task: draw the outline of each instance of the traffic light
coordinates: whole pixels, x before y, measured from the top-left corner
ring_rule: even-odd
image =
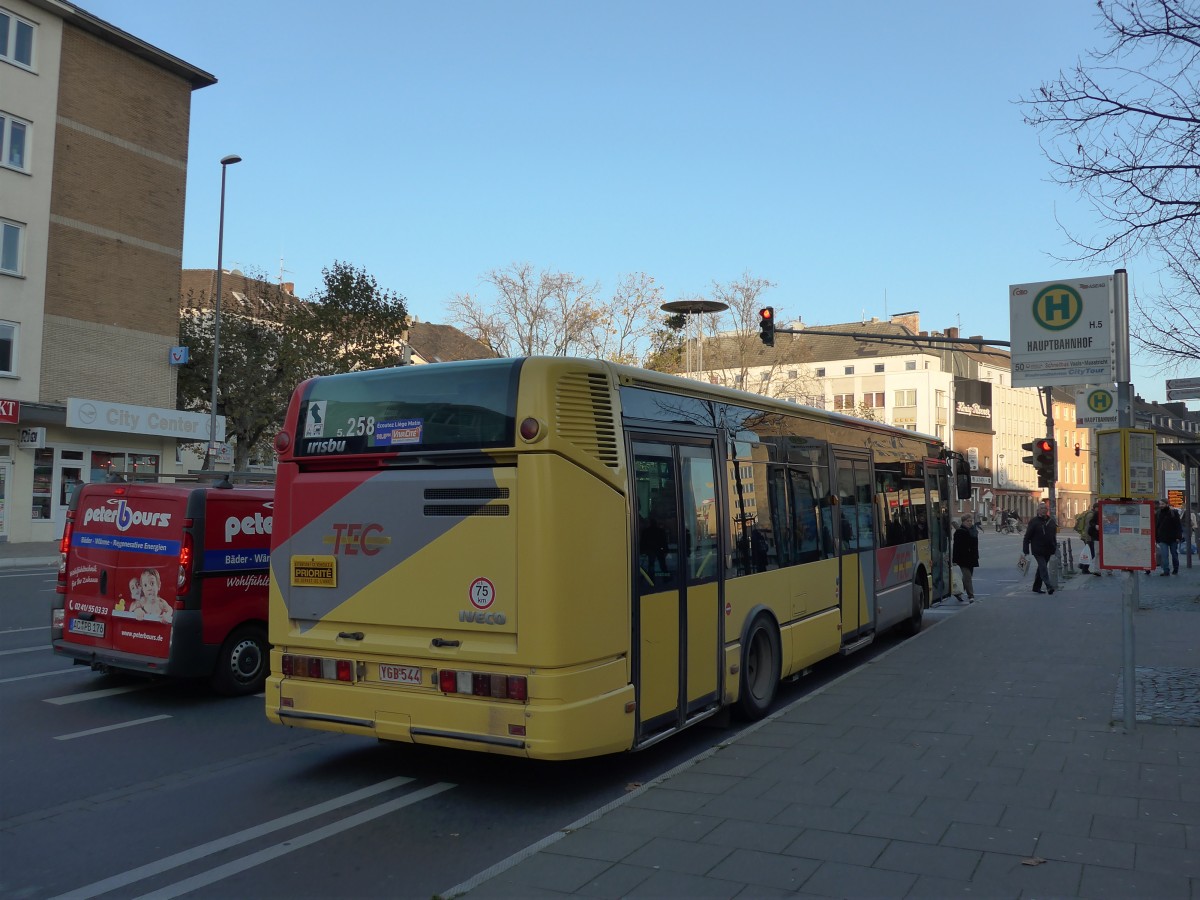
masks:
[[[775,340],[775,331],[774,312],[773,307],[768,306],[759,310],[760,322],[760,337],[765,346],[773,347]]]
[[[1023,449],[1029,451],[1030,455],[1023,458],[1024,462],[1035,467],[1038,475],[1038,487],[1046,487],[1057,481],[1056,441],[1051,438],[1038,438],[1021,445]]]

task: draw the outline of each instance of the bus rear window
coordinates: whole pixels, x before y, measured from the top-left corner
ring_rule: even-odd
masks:
[[[297,456],[419,452],[499,447],[513,445],[517,381],[521,360],[493,359],[397,367],[322,377],[311,383],[302,399],[295,444]]]

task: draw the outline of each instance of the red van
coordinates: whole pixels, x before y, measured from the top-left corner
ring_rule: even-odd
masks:
[[[95,483],[82,485],[72,497],[61,547],[57,592],[52,612],[52,645],[55,651],[100,671],[121,670],[176,677],[207,677],[218,692],[231,695],[261,692],[269,663],[267,636],[269,559],[274,491],[269,487],[235,487],[227,481],[220,484]]]

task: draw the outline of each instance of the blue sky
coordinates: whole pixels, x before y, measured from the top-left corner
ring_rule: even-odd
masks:
[[[1093,0],[826,2],[352,2],[336,5],[299,0],[80,0],[86,10],[219,78],[217,85],[194,92],[183,266],[216,266],[221,157],[234,152],[244,159],[227,174],[224,264],[294,282],[303,297],[321,285],[321,269],[337,259],[363,266],[425,321],[446,322],[446,298],[467,291],[489,298],[482,274],[518,262],[573,272],[610,289],[625,272],[646,271],[663,286],[665,299],[698,296],[747,272],[778,284],[766,297],[781,318],[825,325],[919,309],[923,327],[1008,340],[1008,284],[1111,273],[1112,265],[1057,262],[1073,251],[1056,219],[1089,233],[1094,213],[1049,179],[1050,169],[1016,100],[1102,42]],[[1164,377],[1135,352],[1134,387],[1146,399],[1165,400]],[[1128,260],[1132,291],[1154,289],[1154,272],[1144,261]]]

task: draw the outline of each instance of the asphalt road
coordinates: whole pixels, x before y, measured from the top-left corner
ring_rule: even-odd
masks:
[[[265,721],[261,697],[214,697],[203,683],[167,683],[95,673],[54,656],[48,646],[52,569],[0,571],[0,861],[0,895],[23,898],[112,896],[281,897],[429,897],[478,873],[732,735],[729,725],[701,726],[638,754],[550,764],[281,728]],[[982,603],[1021,586],[1016,566],[1020,537],[985,533],[976,584]],[[895,644],[890,636],[850,658],[828,660],[803,679],[783,687],[776,705],[787,704]],[[929,611],[926,628],[965,607],[951,599]]]

